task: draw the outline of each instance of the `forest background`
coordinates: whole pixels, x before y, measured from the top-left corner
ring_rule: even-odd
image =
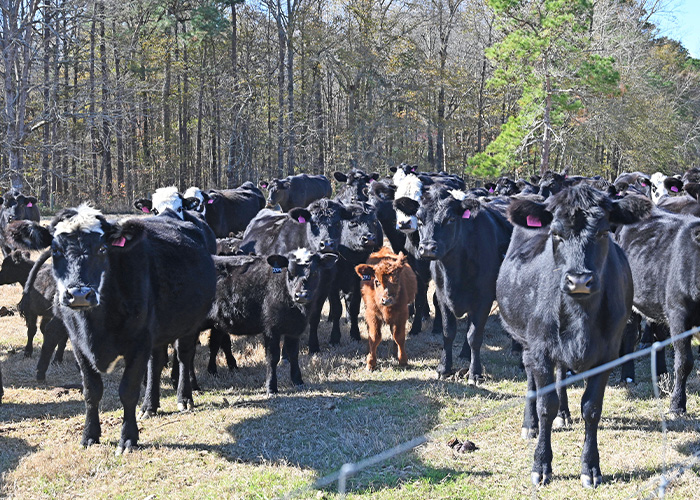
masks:
[[[100,206],[127,211],[132,200],[162,186],[217,188],[302,172],[330,174],[353,166],[386,174],[388,167],[405,161],[428,171],[449,171],[471,180],[489,178],[505,173],[525,177],[549,169],[614,178],[623,171],[678,173],[695,164],[700,154],[700,63],[678,42],[662,36],[652,20],[671,5],[663,0],[1,0],[0,188],[14,187],[38,195],[45,207],[65,206],[90,198]]]

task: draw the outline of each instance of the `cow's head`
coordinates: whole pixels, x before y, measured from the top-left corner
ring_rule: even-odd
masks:
[[[30,196],[26,196],[15,191],[13,194],[7,194],[4,198],[0,198],[0,202],[2,205],[2,212],[0,212],[0,226],[5,227],[12,222],[16,220],[30,220],[39,221],[39,214],[36,197]]]
[[[529,199],[519,199],[512,202],[508,210],[508,216],[513,224],[533,230],[549,230],[555,272],[560,273],[560,288],[562,292],[576,298],[585,298],[594,294],[601,289],[601,282],[604,277],[605,265],[610,245],[614,244],[609,234],[611,225],[619,225],[635,223],[649,215],[653,206],[651,200],[639,195],[629,195],[619,200],[613,201],[605,194],[585,184],[580,184],[564,190],[542,203]]]
[[[290,190],[291,184],[289,178],[283,179],[273,179],[269,181],[260,181],[259,186],[263,189],[268,189],[267,206],[272,207],[278,204],[284,204],[290,196]]]
[[[565,175],[564,175],[550,171],[546,171],[540,179],[539,184],[540,189],[539,194],[546,198],[559,192],[564,188],[566,179]]]
[[[213,201],[210,196],[210,195],[204,192],[199,188],[194,186],[187,189],[183,196],[183,200],[190,200],[195,197],[197,200],[196,206],[191,209],[197,212],[204,213],[209,203],[210,205]],[[188,206],[194,205],[194,202],[190,201],[191,202],[186,202]]]
[[[411,174],[405,176],[396,186],[394,207],[396,211],[396,229],[408,234],[415,232],[418,228],[418,220],[415,213],[409,213],[401,209],[397,202],[401,199],[409,199],[419,203],[423,195],[424,181],[430,180]]]
[[[400,275],[404,267],[408,265],[407,258],[402,252],[397,255],[382,259],[379,263],[371,265],[369,264],[360,264],[355,267],[356,272],[366,286],[372,286],[374,289],[374,297],[378,304],[383,306],[390,307],[396,304],[400,296],[401,291],[400,286]]]
[[[339,247],[342,229],[342,220],[350,220],[354,215],[339,202],[323,198],[315,201],[305,208],[293,208],[287,214],[295,223],[305,225],[309,247],[313,251],[326,252],[337,252]]]
[[[266,258],[271,268],[271,273],[276,274],[285,273],[287,291],[293,302],[297,305],[305,305],[313,301],[319,287],[322,270],[331,268],[337,261],[338,255],[330,253],[313,253],[305,248],[301,248],[284,256],[280,255],[272,255]]]
[[[495,190],[496,194],[504,196],[512,196],[519,193],[520,191],[517,183],[511,179],[507,177],[500,177],[497,181]]]
[[[170,208],[180,219],[184,219],[184,210],[193,210],[197,208],[199,204],[199,199],[195,197],[190,197],[186,198],[173,186],[157,189],[153,194],[151,200],[145,199],[141,199],[134,202],[135,208],[147,214],[160,215]]]
[[[339,190],[336,199],[346,204],[353,203],[359,203],[369,201],[369,185],[380,177],[378,173],[367,174],[363,170],[354,168],[347,174],[337,171],[333,173],[335,180],[343,184]]]
[[[421,258],[432,260],[440,260],[462,241],[471,237],[479,237],[470,234],[474,229],[474,220],[482,209],[482,203],[477,199],[469,196],[462,191],[445,189],[439,186],[432,186],[424,195],[423,200],[419,203],[408,198],[402,198],[395,201],[395,205],[405,213],[417,217],[420,240],[418,251]]]
[[[378,221],[376,212],[373,207],[367,204],[353,204],[346,206],[347,210],[352,214],[352,218],[348,220],[343,220],[342,227],[341,242],[341,246],[353,251],[373,251],[382,245],[383,235]]]
[[[30,260],[30,253],[17,250],[13,250],[10,254],[3,259],[1,268],[0,269],[0,284],[5,284],[20,283],[24,284],[34,264],[34,261]]]

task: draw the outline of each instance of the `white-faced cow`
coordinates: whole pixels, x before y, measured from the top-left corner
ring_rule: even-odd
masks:
[[[158,398],[160,372],[150,358],[165,345],[186,338],[194,338],[207,317],[215,295],[216,277],[214,265],[201,230],[192,223],[161,217],[135,218],[116,223],[109,223],[98,210],[85,204],[75,209],[61,210],[47,229],[35,223],[19,222],[10,231],[16,241],[33,248],[51,246],[53,271],[56,282],[55,306],[67,328],[83,379],[83,392],[86,404],[86,420],[81,443],[86,447],[100,441],[99,405],[104,390],[100,372],[109,372],[122,357],[125,364],[119,392],[125,412],[118,448],[119,452],[136,446],[139,434],[136,419],[136,408],[143,379],[149,366],[144,408],[154,408],[153,400]],[[188,377],[180,377],[177,397],[180,408],[192,405],[192,393]],[[176,347],[182,373],[188,373],[194,343]]]
[[[614,202],[605,194],[583,183],[561,191],[542,204],[531,199],[514,200],[509,209],[509,217],[515,228],[497,281],[497,295],[502,323],[511,336],[523,346],[523,361],[527,375],[528,391],[539,390],[554,382],[556,367],[582,372],[617,358],[625,326],[631,312],[633,289],[631,271],[623,252],[609,235],[611,225],[632,223],[649,214],[652,202],[644,197],[632,196]],[[531,478],[535,485],[548,483],[552,477],[551,429],[560,405],[560,400],[554,391],[526,401],[523,436],[539,434]],[[597,487],[602,481],[597,442],[597,430],[602,410],[603,398],[609,372],[588,378],[581,405],[586,431],[581,462],[581,480],[584,487]]]
[[[316,175],[310,176],[306,174],[290,176],[283,179],[273,179],[270,181],[261,181],[259,184],[260,188],[268,190],[267,206],[269,208],[279,205],[283,212],[288,212],[292,209],[298,207],[305,207],[313,202],[322,198],[329,198],[332,194],[332,188],[329,180],[323,175]]]

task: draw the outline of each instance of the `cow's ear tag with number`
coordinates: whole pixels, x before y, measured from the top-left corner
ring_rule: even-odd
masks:
[[[368,275],[362,275],[362,281],[371,281],[371,277]]]
[[[272,270],[273,273],[278,274],[282,272],[281,268],[273,267]]]

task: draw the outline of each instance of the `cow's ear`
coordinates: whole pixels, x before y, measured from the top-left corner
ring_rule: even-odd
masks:
[[[24,195],[20,195],[16,197],[16,200],[18,204],[25,204],[27,200],[25,196]]]
[[[629,187],[629,183],[622,181],[618,182],[614,186],[616,190],[617,194],[625,192]]]
[[[147,199],[145,199],[135,200],[134,205],[136,209],[145,213],[151,213],[152,207],[152,201]]]
[[[196,197],[189,197],[183,199],[183,207],[187,210],[195,210],[199,207],[200,203],[200,200]]]
[[[666,177],[664,180],[664,187],[670,192],[674,193],[678,193],[684,189],[683,181],[674,177]]]
[[[261,189],[267,189],[269,185],[270,184],[266,181],[260,181],[258,185]]]
[[[394,200],[394,207],[407,215],[411,216],[416,214],[420,206],[419,202],[407,197],[403,197],[398,199]]]
[[[371,192],[378,198],[385,201],[394,199],[395,189],[387,185],[382,182],[373,182],[371,188]]]
[[[642,187],[646,187],[651,186],[651,180],[648,178],[644,177],[640,177],[639,179],[638,177],[638,181]]]
[[[393,173],[397,172],[398,168],[395,166],[393,166],[388,169]]]
[[[371,282],[371,281],[375,274],[374,267],[368,264],[360,264],[355,267],[355,271],[362,281],[366,281]]]
[[[622,225],[635,223],[649,216],[654,205],[651,200],[644,196],[631,194],[619,200],[613,201],[612,209],[609,215],[609,221],[614,224]]]
[[[347,175],[341,172],[337,171],[336,170],[333,174],[333,177],[339,182],[347,182],[348,178]]]
[[[375,172],[374,172],[369,175],[370,180],[374,180],[375,181],[379,179],[380,175],[379,173]]]
[[[37,198],[33,196],[29,196],[25,199],[27,199],[27,203],[26,205],[27,207],[31,207],[37,204],[38,202]]]
[[[145,233],[143,225],[135,221],[128,220],[123,223],[110,224],[109,222],[103,221],[101,225],[107,244],[109,250],[119,251],[123,249],[130,249],[145,238]]]
[[[20,220],[10,223],[7,228],[7,233],[17,246],[30,250],[39,250],[47,247],[52,244],[53,237],[49,229],[33,221]]]
[[[482,207],[481,203],[477,199],[471,198],[465,198],[460,204],[461,218],[466,219],[473,218],[477,216]]]
[[[333,267],[337,262],[338,258],[338,254],[332,253],[325,253],[320,255],[320,263],[321,267],[325,269],[329,269]]]
[[[4,204],[4,198],[2,197],[0,197],[0,205]]]
[[[485,189],[490,193],[494,193],[497,187],[495,183],[486,183],[484,186]]]
[[[695,199],[699,201],[700,201],[700,184],[698,183],[686,183],[683,187],[683,188],[687,193],[689,195]]]
[[[422,175],[417,175],[424,187],[429,186],[434,184],[434,180],[429,176],[420,174]]]
[[[548,226],[554,218],[551,212],[547,211],[545,205],[528,199],[518,199],[512,201],[507,211],[509,219],[513,224],[528,228],[538,228]]]
[[[289,189],[290,187],[290,181],[285,180],[284,182],[278,183],[278,189]]]
[[[305,208],[297,207],[292,209],[288,212],[288,216],[292,219],[298,223],[302,224],[306,223],[311,220],[312,214]]]
[[[266,258],[268,264],[272,267],[273,273],[280,273],[282,269],[286,269],[289,265],[289,261],[286,256],[278,255],[271,255]]]
[[[534,175],[530,177],[530,181],[531,183],[536,185],[540,183],[541,179],[542,178],[538,175]]]

